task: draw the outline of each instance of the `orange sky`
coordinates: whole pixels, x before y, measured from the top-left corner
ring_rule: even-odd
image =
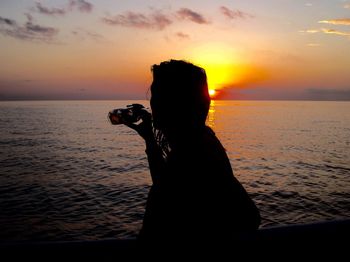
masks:
[[[232,99],[290,99],[345,100],[350,99],[350,20],[350,1],[301,1],[297,0],[237,1],[201,1],[200,5],[195,1],[138,1],[134,0],[122,2],[109,0],[95,1],[88,0],[63,1],[1,1],[0,6],[0,100],[20,99],[146,99],[147,89],[151,81],[150,65],[169,59],[184,59],[204,67],[207,72],[210,89],[217,89],[217,98]]]

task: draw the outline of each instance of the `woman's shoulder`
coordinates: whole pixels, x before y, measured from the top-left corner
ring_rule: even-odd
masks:
[[[211,163],[216,162],[220,159],[224,159],[227,157],[225,149],[213,130],[209,127],[206,127],[198,136],[195,140],[197,140],[196,141],[193,147],[194,153],[198,158],[203,159],[208,159],[208,161],[213,162]]]
[[[171,155],[177,156],[183,158],[188,158],[193,159],[197,158],[201,159],[204,157],[210,157],[214,158],[219,157],[226,153],[224,148],[213,130],[210,127],[206,126],[202,129],[197,131],[190,134],[185,140],[180,143],[182,144],[173,151]]]
[[[210,127],[206,126],[203,132],[201,140],[202,145],[207,146],[205,147],[210,147],[219,149],[224,150],[224,148],[215,133]]]
[[[204,129],[205,132],[211,135],[216,136],[216,135],[213,129],[208,126],[205,126]]]

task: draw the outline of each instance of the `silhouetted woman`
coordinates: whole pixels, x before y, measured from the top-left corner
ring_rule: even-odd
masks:
[[[142,228],[140,232],[140,239],[147,241],[179,241],[179,243],[189,243],[193,241],[212,242],[218,240],[230,239],[237,233],[256,230],[260,223],[259,211],[239,181],[234,177],[229,160],[223,147],[213,131],[205,125],[210,103],[205,70],[185,61],[171,60],[152,66],[153,78],[150,103],[152,111],[152,116],[146,115],[141,124],[127,124],[134,129],[146,140],[146,151],[153,183],[149,193]]]

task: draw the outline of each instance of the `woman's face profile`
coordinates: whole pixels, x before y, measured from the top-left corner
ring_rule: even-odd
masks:
[[[167,87],[165,86],[161,86],[159,82],[153,81],[151,85],[151,95],[150,104],[152,112],[153,122],[153,126],[157,129],[163,130],[167,129],[172,128],[172,122],[177,121],[173,118],[175,118],[176,110],[173,110],[178,106],[175,106],[176,102],[176,98],[174,95],[170,95],[163,90]]]
[[[161,115],[158,113],[162,110],[160,107],[160,98],[158,94],[157,93],[157,88],[154,80],[151,85],[151,95],[150,104],[152,112],[153,122],[153,124],[156,129],[160,129],[161,128],[160,121],[161,123],[160,117],[161,119]]]

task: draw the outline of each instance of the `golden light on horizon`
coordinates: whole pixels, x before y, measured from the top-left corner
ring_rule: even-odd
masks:
[[[212,98],[214,98],[215,97],[217,93],[215,89],[209,89],[208,92],[209,92],[209,96]]]

